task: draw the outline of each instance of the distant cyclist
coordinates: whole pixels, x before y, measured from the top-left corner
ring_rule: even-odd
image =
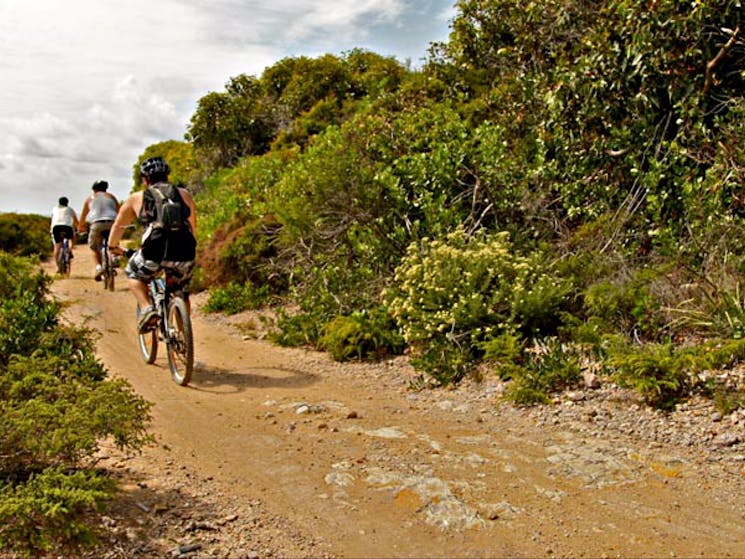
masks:
[[[107,191],[109,185],[107,181],[99,180],[92,184],[92,194],[85,201],[81,213],[78,227],[79,231],[84,232],[86,227],[86,222],[90,225],[88,235],[88,244],[93,254],[96,264],[94,279],[99,282],[102,278],[102,263],[100,250],[104,238],[108,237],[110,231],[118,212],[120,205],[116,197]]]
[[[132,255],[126,267],[126,274],[129,279],[129,286],[139,305],[138,331],[146,331],[157,318],[157,311],[151,305],[148,295],[148,283],[164,268],[169,268],[183,294],[188,307],[188,294],[186,290],[195,266],[197,217],[195,202],[187,189],[175,187],[168,182],[170,169],[163,157],[153,157],[141,162],[140,173],[146,185],[145,189],[131,195],[122,205],[111,232],[109,248],[113,254],[122,254],[122,250],[118,245],[126,226],[138,218],[145,228],[141,248]],[[174,209],[173,214],[165,208]]]
[[[68,198],[63,196],[58,199],[58,205],[54,206],[52,210],[51,224],[50,229],[54,248],[53,251],[54,262],[57,263],[63,239],[63,236],[70,240],[70,257],[73,257],[72,248],[75,230],[78,226],[78,219],[74,210],[68,206],[69,202]]]

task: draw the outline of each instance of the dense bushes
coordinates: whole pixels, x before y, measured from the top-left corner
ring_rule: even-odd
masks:
[[[402,329],[404,337],[412,350],[412,363],[427,371],[442,382],[458,381],[483,354],[483,344],[494,338],[509,334],[518,334],[526,338],[555,334],[559,324],[557,317],[568,288],[550,276],[540,258],[523,257],[516,253],[505,234],[468,236],[463,230],[457,230],[442,240],[423,240],[420,245],[412,245],[397,270],[387,301],[392,312]]]
[[[50,218],[39,215],[35,215],[11,213],[0,213],[0,250],[18,256],[35,256],[45,259],[52,255],[52,242],[50,232]]]
[[[449,41],[434,46],[422,71],[408,71],[392,60],[356,50],[345,55],[281,60],[257,78],[237,76],[222,93],[206,95],[194,116],[188,138],[207,176],[197,202],[203,210],[201,240],[217,307],[231,300],[254,305],[258,287],[267,286],[271,301],[284,297],[274,340],[328,349],[338,359],[378,353],[381,342],[397,353],[396,329],[405,337],[414,364],[440,382],[455,382],[483,362],[514,383],[511,395],[520,402],[536,401],[577,382],[579,367],[591,361],[626,372],[631,359],[610,359],[607,341],[618,335],[650,365],[632,365],[663,397],[645,399],[661,407],[693,388],[684,382],[691,370],[655,347],[712,337],[740,338],[745,330],[742,274],[745,270],[745,204],[740,192],[745,176],[745,151],[741,142],[745,110],[745,44],[740,0],[706,2],[549,0],[541,2],[458,0]],[[369,320],[382,306],[397,320]]]
[[[95,535],[84,519],[87,513],[99,509],[115,490],[114,483],[93,469],[94,456],[103,440],[110,439],[121,448],[138,449],[149,440],[146,430],[150,405],[136,395],[124,380],[107,380],[104,368],[95,358],[91,332],[59,323],[59,306],[48,298],[47,287],[49,278],[36,269],[31,261],[0,253],[0,403],[0,549],[34,553],[65,549],[92,541]]]

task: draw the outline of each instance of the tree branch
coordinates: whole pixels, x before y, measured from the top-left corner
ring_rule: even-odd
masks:
[[[739,24],[732,33],[730,38],[713,59],[706,64],[706,73],[703,93],[708,95],[713,83],[713,73],[714,69],[728,53],[734,45],[740,32],[740,27]]]

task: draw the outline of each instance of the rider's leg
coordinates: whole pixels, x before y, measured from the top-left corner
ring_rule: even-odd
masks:
[[[138,279],[129,278],[129,284],[130,290],[135,297],[141,309],[143,309],[150,305],[151,303],[148,292],[148,285],[144,282]]]
[[[61,243],[54,243],[53,254],[54,261],[57,265],[58,261],[61,248]]]
[[[59,256],[61,248],[62,240],[59,234],[59,226],[54,226],[51,231],[51,238],[53,245],[53,261],[59,270]]]
[[[101,253],[99,249],[91,249],[91,251],[94,257],[95,263],[96,261],[97,266],[101,266],[102,262]]]
[[[100,226],[98,222],[90,224],[88,236],[88,245],[91,251],[95,264],[94,278],[98,281],[100,281],[102,277],[102,260],[100,252],[101,246],[101,239]]]
[[[148,295],[148,284],[140,280],[130,277],[129,282],[130,289],[136,298],[139,307],[138,314],[138,329],[139,333],[144,333],[153,327],[157,321],[157,310],[153,307]]]

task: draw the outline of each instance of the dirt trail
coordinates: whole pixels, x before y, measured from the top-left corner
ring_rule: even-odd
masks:
[[[77,247],[72,277],[54,282],[54,295],[70,303],[68,317],[88,317],[88,325],[101,333],[97,351],[112,375],[126,377],[140,394],[155,404],[153,430],[160,444],[147,450],[139,464],[153,475],[179,475],[180,465],[207,481],[208,492],[231,502],[262,503],[263,511],[278,521],[276,538],[313,539],[315,547],[285,545],[278,554],[327,554],[340,557],[596,557],[745,556],[745,486],[740,469],[707,463],[684,449],[618,436],[611,441],[578,433],[559,424],[538,426],[532,416],[508,406],[495,406],[495,397],[488,385],[465,396],[457,392],[415,393],[406,389],[412,376],[403,359],[376,365],[339,365],[321,354],[277,347],[263,341],[244,339],[234,328],[194,309],[197,367],[192,385],[183,389],[170,380],[163,350],[152,367],[142,363],[136,346],[134,304],[121,274],[115,293],[107,293],[91,279],[92,267],[87,248]],[[206,532],[201,553],[209,557],[210,540]]]

